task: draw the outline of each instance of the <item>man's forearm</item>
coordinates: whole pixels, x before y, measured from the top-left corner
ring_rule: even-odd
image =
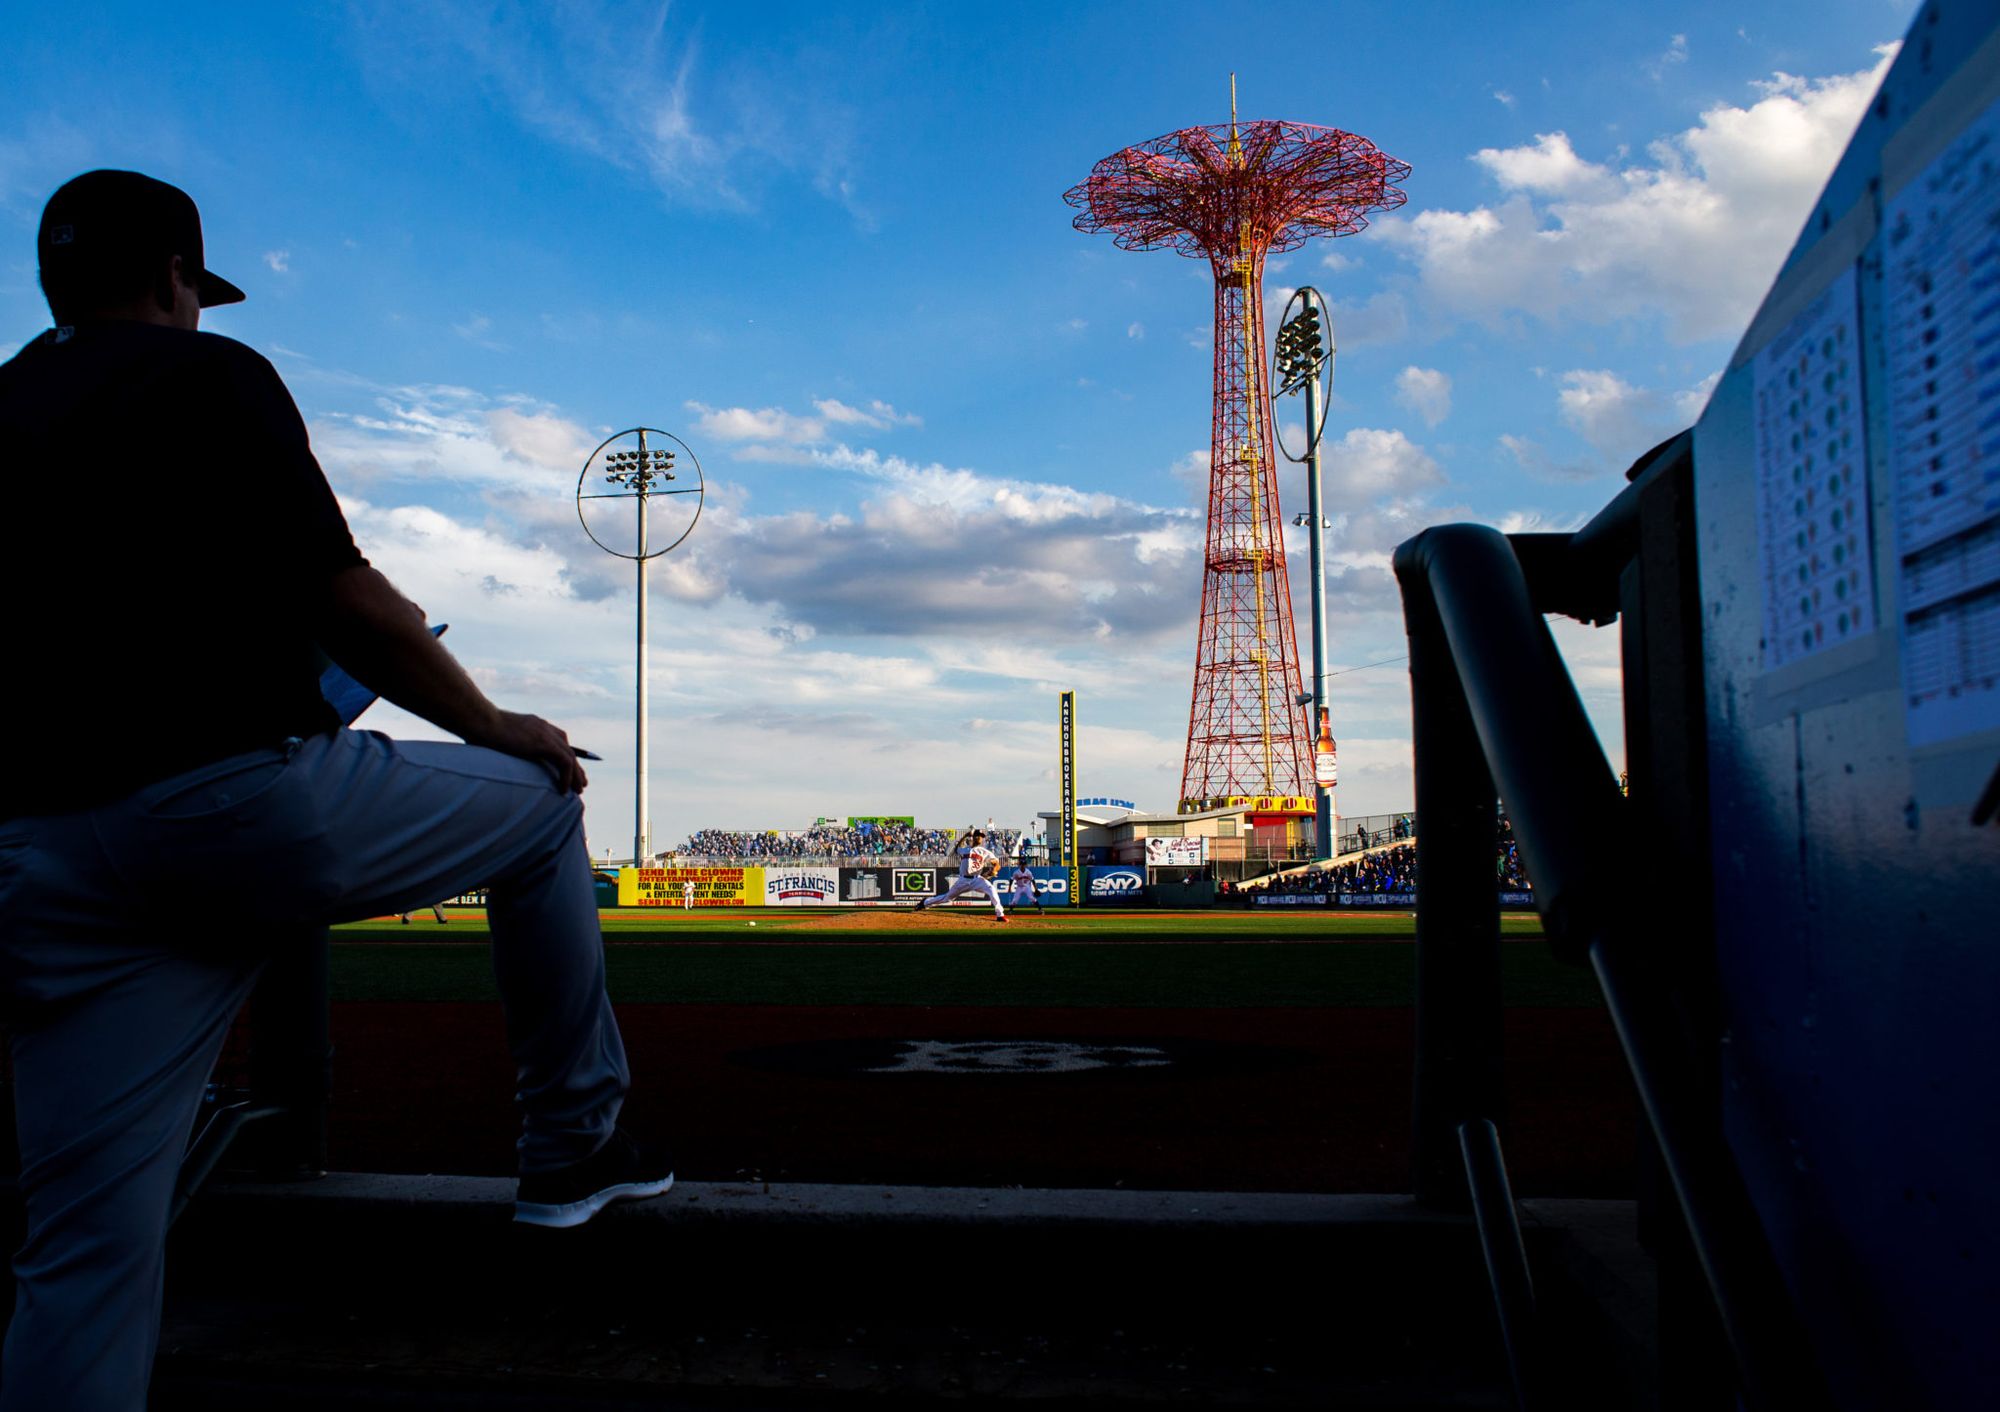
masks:
[[[331,580],[321,636],[322,646],[342,668],[390,702],[466,740],[479,743],[493,735],[500,713],[425,625],[423,613],[374,568],[360,567],[342,571]]]
[[[345,569],[330,580],[317,627],[320,642],[329,655],[360,682],[397,705],[461,737],[464,741],[543,764],[557,788],[569,794],[583,789],[588,780],[563,730],[536,716],[498,709],[429,631],[420,610],[371,567]]]

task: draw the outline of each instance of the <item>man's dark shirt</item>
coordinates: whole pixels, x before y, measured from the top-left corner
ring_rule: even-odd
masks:
[[[101,321],[43,334],[0,369],[0,644],[7,683],[0,687],[0,732],[11,757],[0,773],[0,818],[82,809],[215,759],[331,729],[338,723],[316,688],[320,663],[311,633],[332,574],[364,563],[308,443],[304,423],[273,367],[253,350],[220,336],[126,321]]]

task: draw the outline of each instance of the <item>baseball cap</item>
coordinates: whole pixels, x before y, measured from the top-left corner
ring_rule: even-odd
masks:
[[[59,188],[44,208],[36,248],[45,280],[111,269],[153,256],[178,254],[194,272],[192,282],[203,308],[244,301],[242,289],[206,268],[199,211],[191,198],[177,187],[133,171],[102,169],[84,173]]]

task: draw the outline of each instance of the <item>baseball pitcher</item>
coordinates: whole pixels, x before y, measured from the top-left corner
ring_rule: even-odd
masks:
[[[993,906],[995,922],[1005,923],[1005,907],[989,875],[998,869],[998,855],[984,847],[984,833],[974,828],[961,835],[956,853],[958,860],[958,874],[945,892],[937,896],[919,901],[916,910],[920,911],[931,905],[943,904],[967,893],[978,893],[987,897]]]

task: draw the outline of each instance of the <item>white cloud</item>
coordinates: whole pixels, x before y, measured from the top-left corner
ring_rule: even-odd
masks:
[[[1519,190],[1539,195],[1616,197],[1622,187],[1607,168],[1586,162],[1576,155],[1566,133],[1540,134],[1533,145],[1508,149],[1483,149],[1476,159],[1491,172],[1503,188]]]
[[[504,455],[542,469],[577,473],[600,439],[590,434],[576,423],[544,410],[525,412],[514,406],[501,406],[486,413],[486,425],[493,443]]]
[[[465,341],[490,351],[508,352],[508,345],[489,336],[494,322],[483,314],[474,313],[462,322],[452,323],[451,328]]]
[[[684,406],[697,415],[696,428],[700,434],[724,441],[776,441],[801,444],[824,440],[827,433],[826,418],[798,416],[775,407],[752,409],[739,407],[713,408],[699,402],[689,401]]]
[[[1511,110],[1516,106],[1517,100],[1514,94],[1506,90],[1497,88],[1492,91],[1493,98],[1503,106]]]
[[[1145,325],[1141,322],[1135,321],[1127,325],[1126,333],[1128,338],[1136,340],[1143,340],[1145,336]]]
[[[263,259],[265,264],[274,272],[282,274],[290,272],[290,250],[273,250],[265,252]]]
[[[518,406],[498,405],[465,388],[422,385],[396,388],[370,388],[371,411],[329,414],[312,419],[312,442],[329,472],[340,469],[339,487],[353,489],[395,484],[430,487],[432,491],[448,486],[549,494],[580,471],[583,456],[594,443],[581,429],[546,412],[524,412]],[[309,391],[315,377],[309,372],[297,381]]]
[[[856,407],[834,398],[814,401],[815,415],[796,414],[779,407],[749,408],[739,407],[717,408],[691,400],[684,405],[696,415],[695,428],[700,434],[734,444],[729,455],[738,462],[799,465],[814,464],[830,446],[833,427],[883,431],[923,425],[920,415],[902,412],[880,398]]]
[[[1437,461],[1398,430],[1356,427],[1347,431],[1341,440],[1328,446],[1324,499],[1329,510],[1355,508],[1385,499],[1409,499],[1445,481]]]
[[[1522,313],[1547,322],[1609,323],[1627,319],[1659,319],[1677,342],[1732,335],[1742,328],[1784,257],[1895,52],[1886,45],[1870,69],[1815,80],[1781,73],[1757,87],[1760,97],[1748,106],[1718,104],[1703,112],[1698,125],[1650,144],[1642,159],[1587,160],[1561,131],[1539,135],[1531,145],[1479,151],[1473,159],[1491,175],[1503,194],[1498,204],[1466,210],[1437,209],[1377,222],[1377,233],[1418,266],[1426,299],[1446,313],[1487,322]]]
[[[1686,34],[1673,34],[1667,48],[1646,66],[1649,74],[1657,81],[1661,80],[1668,69],[1687,62],[1689,55],[1688,40]]]
[[[900,413],[891,405],[878,399],[871,401],[865,409],[853,407],[834,399],[815,400],[814,407],[828,423],[839,425],[856,425],[884,431],[895,426],[922,426],[922,418],[913,414]]]
[[[763,510],[745,485],[711,480],[707,512],[686,545],[653,565],[654,602],[651,658],[657,734],[670,717],[676,765],[671,794],[655,785],[656,834],[681,839],[694,827],[801,825],[797,780],[744,762],[815,756],[814,790],[843,801],[888,798],[925,818],[1027,814],[1047,803],[1051,693],[1066,687],[1088,691],[1106,724],[1091,731],[1101,780],[1114,768],[1136,796],[1171,808],[1201,572],[1203,521],[1192,509],[1151,507],[1116,496],[837,445],[790,448],[811,463],[847,471],[810,510]],[[631,579],[629,565],[597,552],[577,530],[570,492],[581,460],[602,436],[549,406],[448,387],[379,389],[317,369],[298,370],[300,390],[364,388],[367,411],[314,416],[314,441],[365,552],[438,621],[452,622],[451,648],[502,704],[547,715],[603,755],[586,802],[596,845],[630,836]],[[955,757],[970,718],[986,720],[979,737],[1008,749],[1005,771],[941,772],[935,762]],[[438,732],[385,707],[366,724],[422,737]],[[791,704],[746,712],[744,702]]]
[[[1673,394],[1634,386],[1608,370],[1573,370],[1561,374],[1557,405],[1561,420],[1604,457],[1608,468],[1621,468],[1670,435],[1691,423],[1698,416],[1720,375],[1714,374],[1695,386]]]
[[[1198,505],[1206,506],[1210,474],[1212,451],[1204,448],[1187,452],[1168,467],[1169,476],[1185,488],[1189,500]]]
[[[1693,386],[1674,395],[1674,405],[1678,420],[1690,426],[1701,417],[1714,390],[1721,380],[1722,372],[1718,369]]]
[[[1649,434],[1639,429],[1657,423],[1662,401],[1655,393],[1633,387],[1611,372],[1600,370],[1574,370],[1562,374],[1558,402],[1561,420],[1597,450],[1613,455]]]
[[[1395,397],[1398,403],[1422,416],[1428,426],[1435,427],[1450,414],[1452,402],[1452,380],[1448,374],[1436,369],[1425,369],[1412,365],[1404,368],[1397,378]]]
[[[1358,304],[1335,299],[1332,306],[1332,324],[1340,348],[1344,351],[1399,341],[1408,333],[1409,313],[1405,297],[1398,291],[1386,290],[1377,292]]]

